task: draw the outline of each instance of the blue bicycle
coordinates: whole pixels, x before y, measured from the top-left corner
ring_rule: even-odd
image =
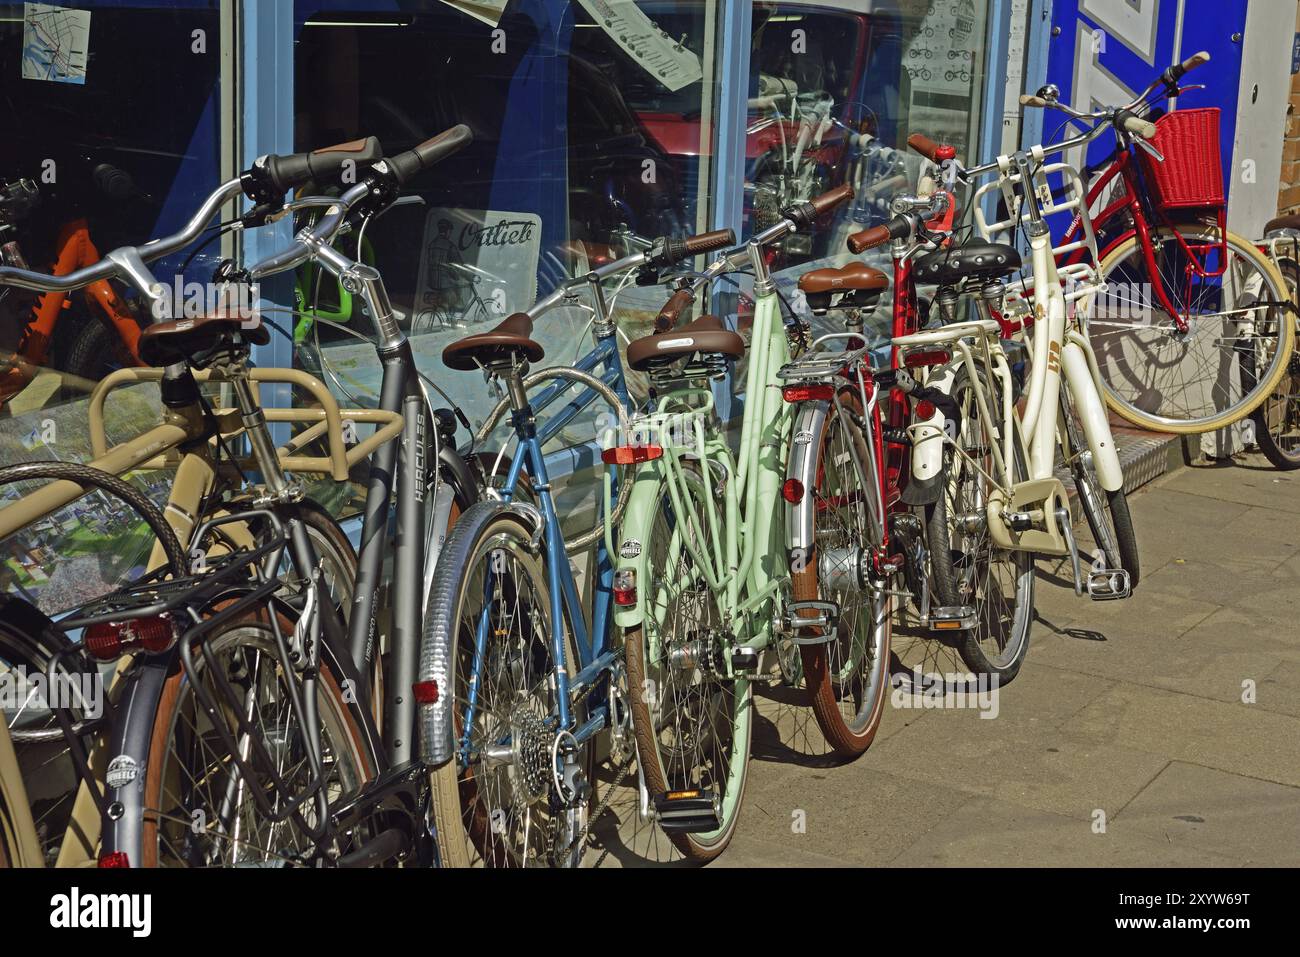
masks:
[[[649,247],[568,280],[526,313],[515,313],[493,329],[457,340],[444,350],[443,362],[454,370],[480,371],[505,394],[474,437],[480,449],[508,412],[516,441],[502,482],[488,481],[489,499],[468,507],[447,536],[429,592],[415,695],[420,705],[421,754],[432,770],[432,810],[440,861],[445,866],[578,866],[586,848],[597,736],[609,729],[614,762],[630,756],[631,738],[621,651],[608,640],[615,598],[614,577],[605,536],[607,506],[616,525],[630,484],[617,481],[625,448],[603,453],[609,485],[592,528],[565,541],[542,449],[599,400],[625,425],[630,406],[612,310],[602,284],[613,276],[653,283],[659,272],[696,255],[735,244],[730,229],[682,239],[658,239]],[[595,347],[572,366],[553,366],[531,374],[528,367],[543,360],[543,347],[531,338],[534,320],[559,304],[576,300],[584,289],[590,292]],[[591,617],[586,616],[569,558],[593,547]],[[540,425],[538,415],[555,407]]]

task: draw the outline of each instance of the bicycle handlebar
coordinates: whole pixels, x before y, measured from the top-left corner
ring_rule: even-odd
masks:
[[[1178,64],[1171,66],[1162,74],[1160,79],[1168,85],[1174,85],[1189,71],[1209,61],[1211,55],[1206,51],[1199,51]]]
[[[62,276],[55,276],[40,272],[10,266],[0,267],[0,285],[8,285],[43,292],[68,292],[78,290],[100,280],[120,277],[126,274],[128,267],[122,262],[134,255],[146,263],[151,262],[185,247],[199,237],[220,207],[243,191],[243,184],[239,178],[225,183],[210,195],[186,225],[173,235],[152,240],[139,247],[123,247],[106,254],[99,262]]]
[[[895,215],[888,223],[878,225],[851,235],[847,241],[847,247],[853,254],[859,254],[882,245],[893,240],[904,238],[911,233],[912,225],[911,220],[905,215]]]
[[[403,185],[418,173],[432,166],[473,142],[473,134],[469,127],[464,124],[459,124],[429,139],[412,149],[392,157],[381,160],[376,166],[385,166],[399,185]]]
[[[258,157],[246,174],[249,191],[257,191],[257,198],[268,198],[260,188],[264,184],[279,198],[288,192],[314,181],[322,181],[341,172],[349,161],[358,166],[369,166],[381,160],[383,154],[378,140],[371,136],[312,151],[281,155],[269,154]]]

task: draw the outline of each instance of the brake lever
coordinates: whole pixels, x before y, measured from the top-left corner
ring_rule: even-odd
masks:
[[[1143,138],[1139,136],[1132,136],[1130,138],[1134,144],[1146,151],[1155,158],[1157,162],[1163,163],[1165,159],[1158,149],[1156,148]]]

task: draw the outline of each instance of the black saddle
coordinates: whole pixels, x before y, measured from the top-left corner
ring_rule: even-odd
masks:
[[[927,254],[918,258],[914,265],[914,275],[917,282],[944,285],[954,285],[969,279],[980,279],[986,281],[1001,279],[1021,268],[1021,258],[1019,252],[1011,245],[983,242],[968,242],[959,247],[942,249]]]

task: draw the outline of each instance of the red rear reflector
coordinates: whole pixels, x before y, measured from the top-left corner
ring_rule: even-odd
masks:
[[[785,481],[782,487],[782,495],[785,500],[791,504],[797,504],[801,502],[805,493],[805,489],[801,481],[792,478]]]
[[[935,416],[937,409],[934,403],[929,400],[920,400],[915,407],[915,413],[917,418],[921,420],[928,420]]]
[[[436,703],[439,697],[439,688],[436,680],[429,680],[417,682],[413,684],[413,693],[416,703],[422,705]]]
[[[797,402],[817,400],[829,400],[833,398],[834,392],[834,385],[827,383],[791,385],[782,387],[782,395],[786,402]]]
[[[130,867],[128,855],[125,851],[115,851],[101,854],[98,860],[98,867],[102,869],[129,868]]]
[[[605,464],[614,465],[624,465],[635,464],[660,458],[663,454],[662,446],[655,445],[637,445],[635,446],[623,446],[603,450],[601,454],[602,460]]]
[[[85,630],[84,641],[86,650],[94,657],[100,660],[112,660],[127,652],[139,650],[156,654],[167,650],[175,643],[176,635],[170,618],[163,616],[92,624]]]
[[[637,601],[636,574],[635,569],[626,568],[616,571],[613,584],[613,596],[616,605],[625,607],[635,605]]]
[[[908,354],[904,358],[905,367],[922,367],[948,363],[951,359],[951,353],[947,350],[916,351]]]

